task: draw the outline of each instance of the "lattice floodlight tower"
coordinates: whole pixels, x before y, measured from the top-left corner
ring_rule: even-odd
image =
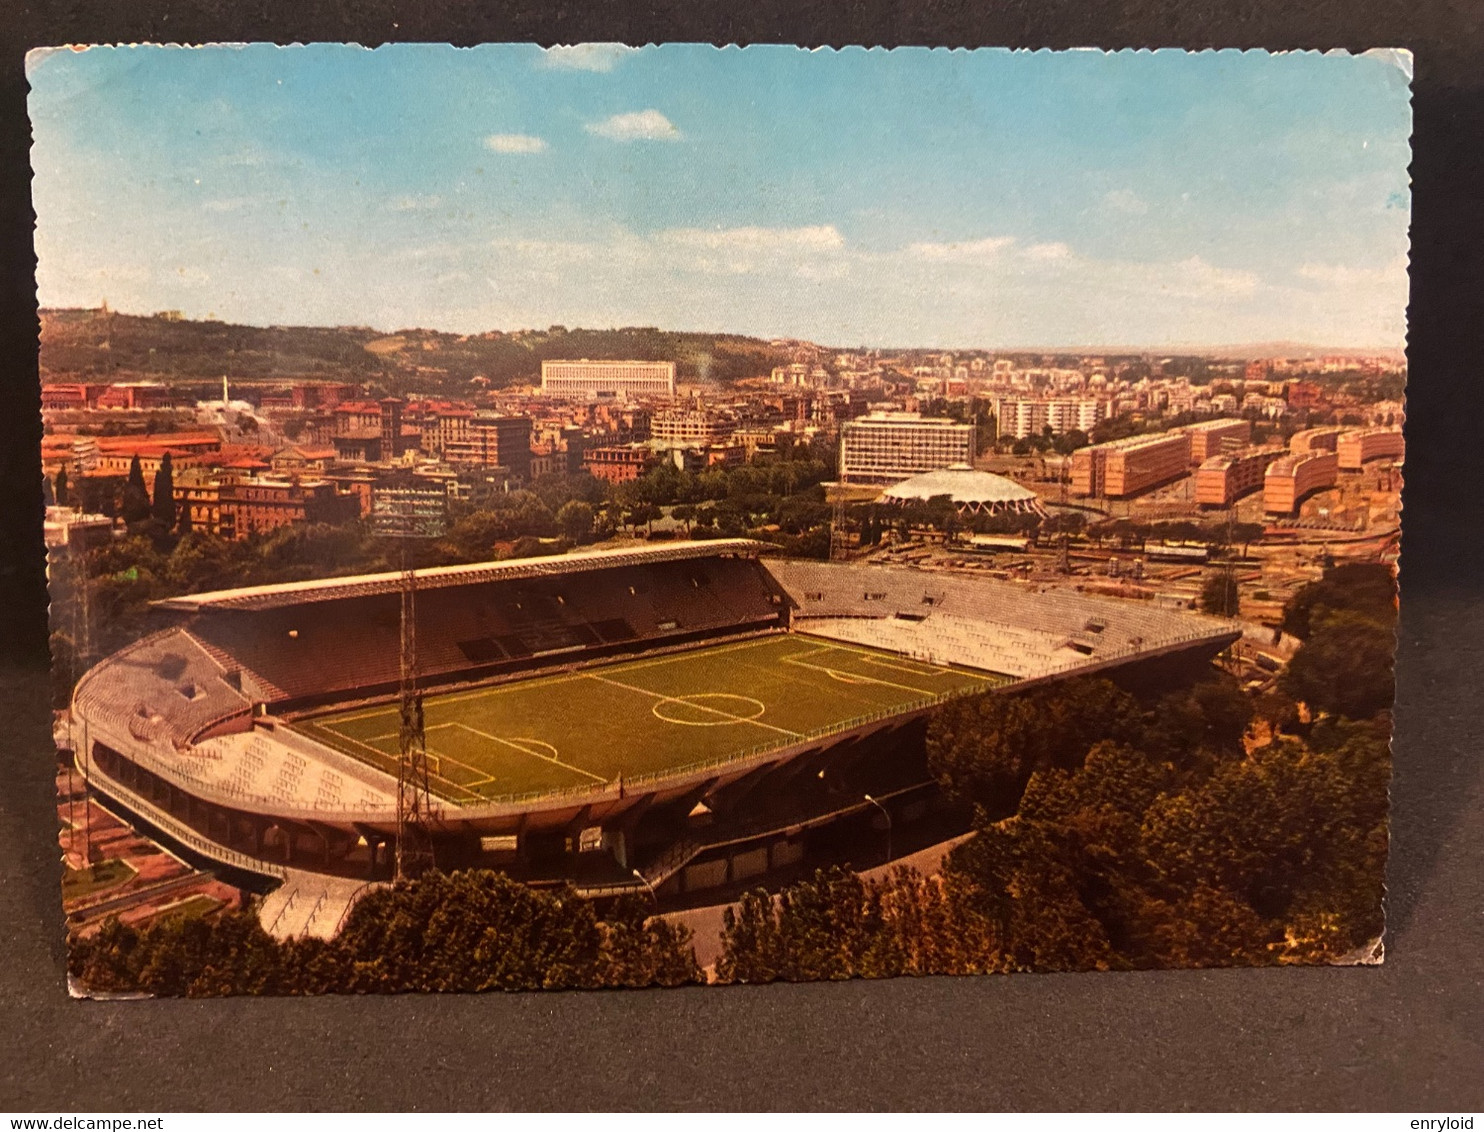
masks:
[[[395,869],[396,879],[415,878],[433,864],[430,828],[435,816],[431,799],[422,696],[417,680],[416,603],[417,575],[408,562],[408,547],[414,540],[438,537],[444,531],[447,497],[440,491],[416,489],[387,489],[378,493],[373,510],[373,527],[378,535],[399,541],[401,584],[399,687],[400,712]]]
[[[830,530],[830,549],[829,556],[831,561],[842,561],[847,558],[846,505],[844,492],[835,495],[832,506],[832,514]]]

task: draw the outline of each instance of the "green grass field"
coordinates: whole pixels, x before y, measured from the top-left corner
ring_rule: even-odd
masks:
[[[969,670],[928,665],[889,653],[801,635],[774,635],[647,659],[632,660],[487,688],[431,695],[424,702],[432,790],[452,802],[473,802],[607,784],[737,758],[761,748],[786,746],[806,736],[840,728],[861,717],[998,685],[1009,678]],[[394,775],[398,748],[398,708],[393,704],[329,713],[295,723],[302,732]]]

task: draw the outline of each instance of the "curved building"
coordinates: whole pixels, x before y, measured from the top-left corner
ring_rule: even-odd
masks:
[[[1286,450],[1280,447],[1264,447],[1237,453],[1212,456],[1203,461],[1195,473],[1195,501],[1201,507],[1227,507],[1244,495],[1262,486],[1266,470],[1270,464],[1286,455]]]
[[[936,498],[948,497],[959,514],[1036,514],[1044,517],[1045,511],[1035,493],[1012,480],[995,474],[976,470],[966,464],[956,464],[947,468],[918,475],[902,481],[886,489],[880,497],[881,502],[902,505],[923,502]]]
[[[1336,448],[1340,470],[1358,470],[1371,460],[1386,458],[1398,460],[1404,456],[1404,442],[1401,430],[1393,428],[1374,428],[1347,432],[1339,437]]]
[[[1338,458],[1335,452],[1319,450],[1303,454],[1291,454],[1276,460],[1267,466],[1263,481],[1265,512],[1275,515],[1291,515],[1296,513],[1303,499],[1314,492],[1334,486],[1338,479]]]
[[[940,804],[920,750],[924,716],[947,699],[1174,657],[1180,665],[1213,655],[1239,635],[1231,623],[1126,602],[913,569],[760,559],[763,543],[717,540],[416,571],[415,625],[432,817],[423,829],[438,867],[497,867],[531,883],[572,883],[591,894],[651,886],[662,896],[730,883],[804,860],[853,821],[869,834],[873,797],[904,824]],[[284,881],[277,907],[294,905],[330,931],[340,916],[312,912],[391,876],[397,833],[402,575],[390,573],[187,595],[157,603],[175,622],[108,657],[82,677],[73,695],[68,730],[75,764],[93,788],[167,838],[219,863]]]

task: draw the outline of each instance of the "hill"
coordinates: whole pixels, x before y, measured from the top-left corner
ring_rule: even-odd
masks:
[[[119,379],[126,376],[186,381],[215,381],[226,375],[237,381],[317,378],[375,382],[395,391],[461,392],[479,375],[496,388],[538,380],[541,360],[563,358],[674,360],[680,380],[727,382],[767,374],[772,367],[792,360],[788,349],[739,335],[671,332],[655,328],[587,329],[554,326],[542,331],[489,332],[469,336],[424,329],[403,329],[390,334],[367,327],[256,327],[213,321],[185,320],[165,314],[133,315],[101,310],[53,309],[41,311],[41,368],[44,381]]]

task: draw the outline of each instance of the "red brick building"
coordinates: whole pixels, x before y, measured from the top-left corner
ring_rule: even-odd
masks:
[[[644,447],[610,446],[589,449],[584,453],[583,466],[594,477],[614,483],[630,482],[638,479],[654,465],[655,460],[651,451]]]

